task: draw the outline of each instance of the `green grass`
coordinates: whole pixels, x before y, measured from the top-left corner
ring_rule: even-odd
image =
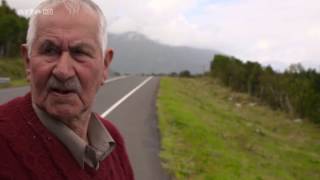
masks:
[[[212,179],[231,180],[240,179],[247,180],[278,179],[282,180],[291,179],[320,179],[320,127],[305,120],[301,123],[294,122],[285,113],[274,111],[267,107],[259,105],[258,101],[246,95],[230,91],[209,78],[162,78],[157,103],[160,129],[162,138],[162,150],[160,155],[163,161],[163,166],[177,179],[203,180]]]
[[[10,83],[2,84],[0,84],[0,88],[4,88],[22,86],[27,85],[27,82],[25,78],[25,72],[23,62],[20,58],[1,58],[0,61],[0,77],[10,77],[11,81]]]
[[[0,89],[9,88],[16,87],[27,86],[28,84],[27,80],[25,79],[14,79],[13,81],[12,79],[10,83],[0,84]]]

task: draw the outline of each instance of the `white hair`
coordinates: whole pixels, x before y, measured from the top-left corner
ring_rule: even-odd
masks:
[[[74,6],[76,2],[79,5],[85,5],[92,9],[95,13],[96,12],[99,18],[99,22],[98,26],[99,32],[99,39],[102,52],[104,57],[105,52],[107,48],[108,37],[107,36],[107,22],[105,17],[102,11],[97,4],[90,0],[46,0],[42,2],[35,8],[34,12],[30,18],[29,23],[28,29],[26,37],[26,43],[28,48],[28,52],[29,58],[31,55],[31,51],[34,39],[35,39],[37,31],[37,26],[38,16],[46,9],[53,8],[58,5],[62,3],[66,3],[67,1],[72,2]]]

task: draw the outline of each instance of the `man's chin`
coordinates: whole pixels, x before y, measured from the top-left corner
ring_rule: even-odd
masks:
[[[57,93],[50,93],[47,99],[46,98],[45,107],[46,111],[51,115],[55,117],[64,118],[73,118],[79,116],[79,115],[81,112],[81,102],[77,95],[73,93],[63,96],[62,94],[61,96],[56,94]]]
[[[47,109],[47,113],[54,117],[55,119],[60,120],[70,120],[74,119],[78,117],[80,113],[80,111],[75,109],[75,107],[71,107],[65,106],[60,107],[60,105],[57,106],[53,108],[49,108]]]

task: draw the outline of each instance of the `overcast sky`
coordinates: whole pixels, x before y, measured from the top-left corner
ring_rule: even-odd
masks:
[[[213,49],[229,54],[244,60],[249,60],[258,61],[264,64],[270,64],[277,69],[282,69],[290,64],[300,62],[305,66],[320,69],[320,0],[94,0],[102,9],[107,17],[109,26],[109,31],[115,33],[120,33],[130,31],[136,31],[144,34],[150,38],[167,44],[176,45],[181,45]],[[41,0],[7,0],[9,5],[21,11],[34,8]]]

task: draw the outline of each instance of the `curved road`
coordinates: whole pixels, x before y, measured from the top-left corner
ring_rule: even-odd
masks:
[[[129,77],[116,77],[108,80],[98,93],[96,99],[94,106],[94,110],[114,123],[122,133],[126,142],[128,152],[134,171],[136,180],[169,180],[170,178],[163,168],[161,167],[159,155],[160,149],[160,137],[157,124],[156,107],[156,98],[159,82],[159,78],[155,77],[127,76]],[[0,90],[0,103],[3,103],[17,96],[23,95],[31,88],[27,87],[20,87]]]

